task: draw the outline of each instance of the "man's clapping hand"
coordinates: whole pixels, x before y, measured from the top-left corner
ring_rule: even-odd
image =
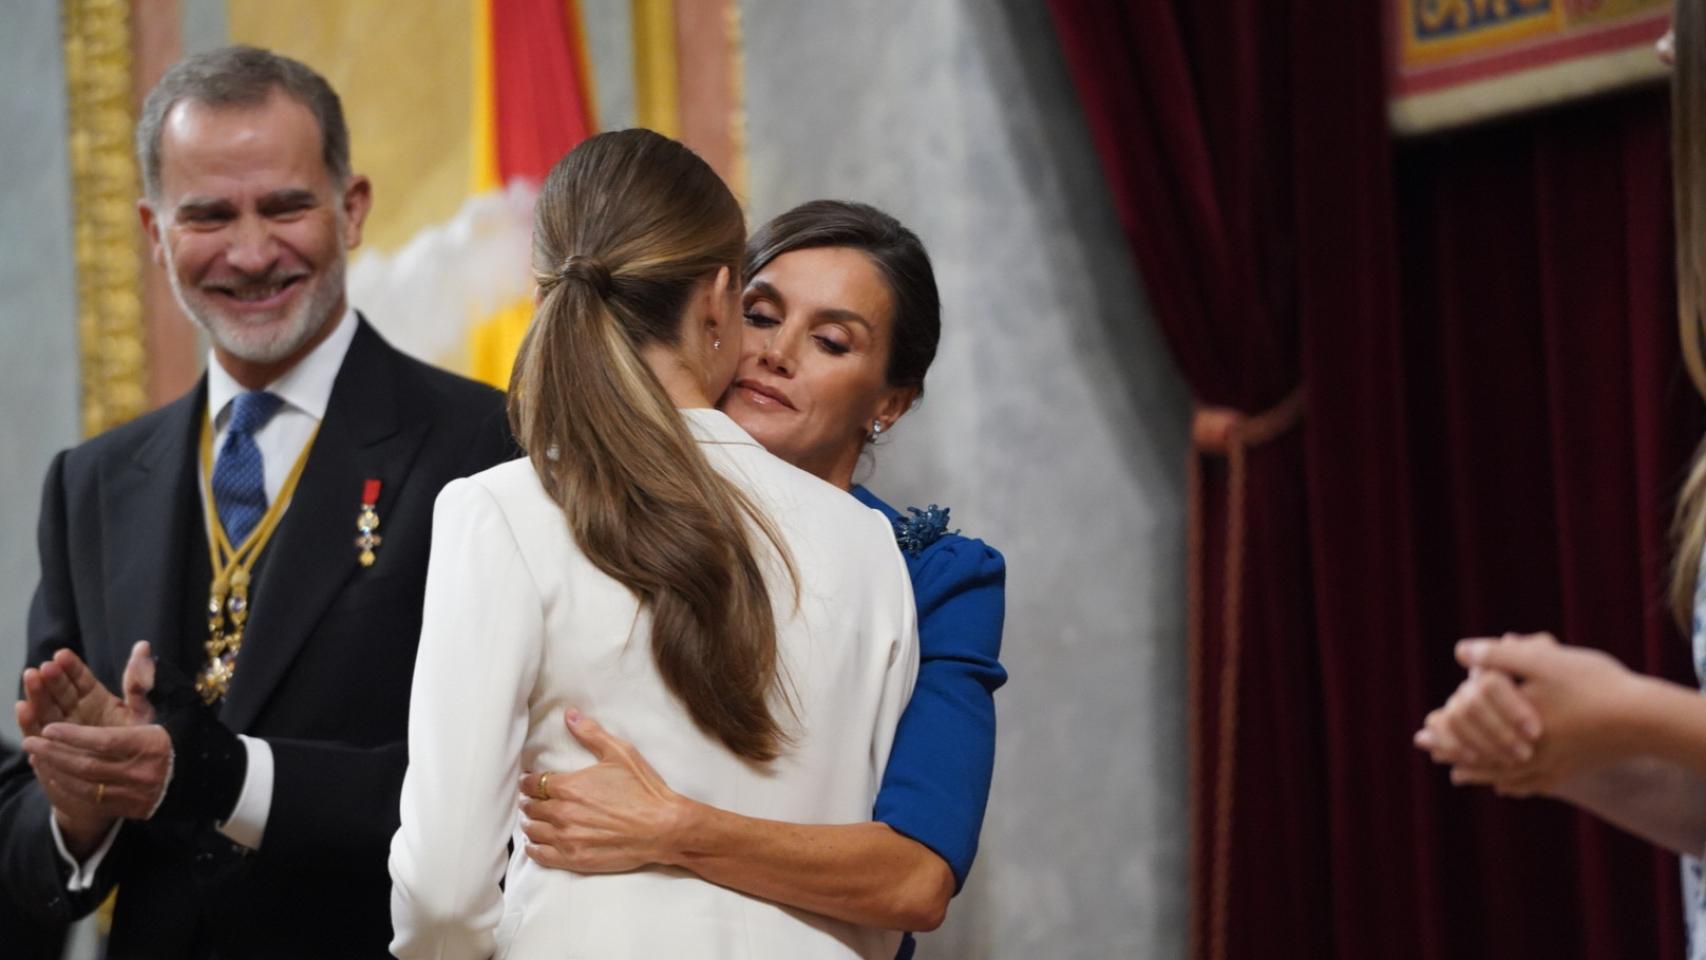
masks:
[[[25,736],[39,736],[47,724],[60,722],[91,726],[125,726],[153,723],[154,711],[147,698],[154,684],[155,666],[148,641],[140,641],[134,645],[122,679],[124,694],[122,699],[102,685],[85,663],[70,649],[61,649],[39,667],[26,669],[23,675],[24,698],[14,706],[18,725]]]
[[[123,697],[111,693],[73,651],[62,649],[40,667],[27,669],[23,676],[24,698],[14,706],[30,763],[53,808],[56,821],[71,853],[81,859],[92,853],[119,817],[147,818],[159,800],[170,770],[171,742],[164,729],[154,724],[154,711],[147,698],[155,680],[155,665],[147,641],[134,645],[122,679]]]

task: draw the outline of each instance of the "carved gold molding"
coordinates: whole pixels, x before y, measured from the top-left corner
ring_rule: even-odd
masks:
[[[744,86],[746,68],[740,7],[736,0],[728,0],[725,12],[725,30],[728,53],[731,104],[728,118],[730,146],[730,186],[745,208],[749,201],[747,142],[747,116]]]
[[[676,13],[673,0],[631,0],[630,11],[633,40],[633,63],[635,94],[635,126],[648,128],[671,138],[681,138]]]
[[[82,421],[85,434],[90,436],[132,419],[147,409],[147,361],[135,208],[141,185],[131,141],[134,125],[130,5],[128,0],[62,0],[68,119],[82,383]]]

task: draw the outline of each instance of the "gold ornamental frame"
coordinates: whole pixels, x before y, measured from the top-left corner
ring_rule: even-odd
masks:
[[[135,204],[140,194],[140,177],[131,145],[135,121],[129,0],[61,0],[68,115],[68,151],[71,177],[81,382],[81,419],[84,435],[91,436],[132,419],[148,409],[146,338]]]
[[[746,62],[742,23],[739,2],[729,0],[725,9],[727,43],[732,103],[728,119],[731,154],[730,163],[730,187],[750,216],[747,120],[745,89]]]

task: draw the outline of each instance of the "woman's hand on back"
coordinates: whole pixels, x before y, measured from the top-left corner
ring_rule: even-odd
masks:
[[[564,714],[570,733],[599,760],[594,765],[571,773],[524,773],[519,784],[524,833],[528,838],[527,855],[542,866],[585,873],[627,872],[650,864],[672,864],[677,856],[675,844],[695,805],[672,790],[632,745],[606,731],[596,721],[571,709]]]

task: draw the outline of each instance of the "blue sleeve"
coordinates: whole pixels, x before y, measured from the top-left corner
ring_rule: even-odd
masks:
[[[975,857],[992,778],[996,725],[993,694],[1007,679],[999,659],[1004,610],[1005,563],[999,552],[979,541],[950,536],[934,544],[910,563],[919,615],[920,665],[915,688],[898,726],[874,812],[874,819],[929,847],[947,862],[960,889]]]

